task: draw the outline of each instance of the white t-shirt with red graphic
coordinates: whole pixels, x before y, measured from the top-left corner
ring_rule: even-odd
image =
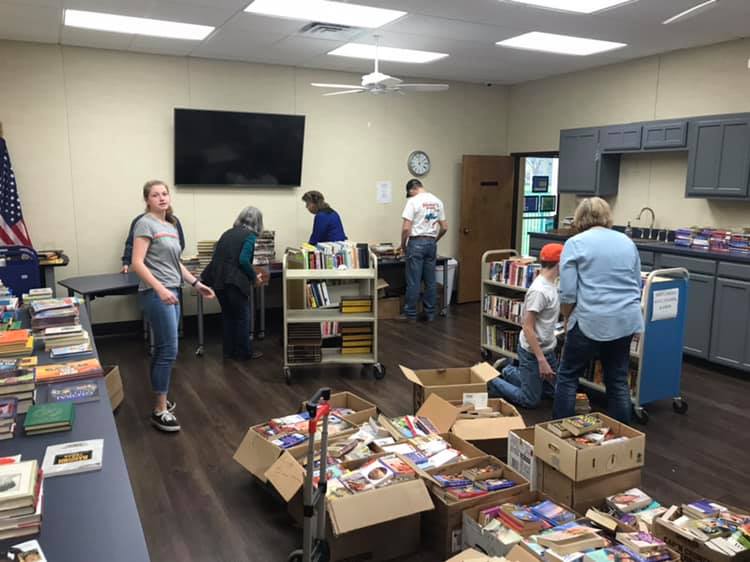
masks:
[[[412,221],[412,226],[410,234],[411,237],[422,236],[428,236],[437,237],[439,230],[439,221],[445,221],[445,213],[444,206],[441,200],[431,193],[427,192],[422,192],[412,197],[408,198],[401,218]]]

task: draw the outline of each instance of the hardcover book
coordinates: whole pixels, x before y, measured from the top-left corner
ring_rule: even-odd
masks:
[[[67,443],[47,447],[44,458],[42,468],[45,477],[49,477],[93,471],[101,469],[103,454],[103,439],[95,439],[86,441]]]
[[[32,406],[26,415],[24,422],[24,428],[27,434],[34,434],[44,432],[71,430],[75,414],[74,404],[71,402],[61,402],[52,404],[37,404]]]
[[[48,403],[65,402],[70,401],[74,403],[82,403],[99,401],[100,397],[99,386],[96,381],[81,381],[79,382],[73,382],[55,383],[41,387],[38,399],[40,404]]]
[[[92,378],[104,374],[98,359],[93,358],[84,360],[36,367],[36,382],[39,384],[66,381],[85,378]]]
[[[623,513],[628,513],[642,509],[649,506],[652,501],[651,497],[646,494],[638,488],[633,488],[622,493],[611,496],[607,498],[607,503],[612,507]]]

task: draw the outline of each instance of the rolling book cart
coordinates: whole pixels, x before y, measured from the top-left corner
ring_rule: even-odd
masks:
[[[328,364],[349,365],[362,365],[362,375],[371,369],[376,380],[384,378],[386,373],[385,366],[378,361],[377,281],[378,277],[377,257],[369,252],[369,268],[351,269],[308,269],[300,252],[286,251],[282,262],[284,362],[283,373],[287,383],[291,385],[291,369],[295,367],[319,366]],[[372,337],[370,353],[344,354],[341,349],[321,347],[320,322],[337,322],[341,326],[369,326]],[[348,296],[366,296],[372,298],[372,310],[365,313],[344,313],[339,310],[339,298]],[[313,308],[309,307],[307,283],[324,281],[330,283],[326,290],[331,304]],[[302,344],[290,343],[290,332],[301,335]]]

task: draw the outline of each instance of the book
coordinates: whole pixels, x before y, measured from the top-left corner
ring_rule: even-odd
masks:
[[[642,554],[646,554],[652,551],[662,549],[666,547],[666,544],[661,540],[646,532],[633,532],[629,533],[616,533],[616,540],[626,546],[635,553]]]
[[[94,358],[84,360],[64,363],[39,366],[35,368],[36,382],[39,384],[97,377],[102,375],[103,371],[98,359]]]
[[[544,519],[554,526],[565,524],[575,520],[576,518],[576,514],[549,500],[545,500],[531,507],[531,511],[536,515]]]
[[[73,381],[71,382],[55,383],[47,385],[41,387],[38,399],[39,404],[71,401],[75,403],[97,402],[100,398],[99,386],[96,381]]]
[[[42,465],[42,469],[45,477],[50,477],[94,471],[102,469],[103,453],[103,439],[91,440],[61,444],[47,447]]]
[[[512,480],[503,478],[490,478],[485,480],[479,480],[474,483],[475,486],[480,489],[489,492],[510,488],[516,485],[516,482]]]
[[[18,402],[16,398],[4,398],[0,400],[0,431],[3,431],[14,424],[16,415]]]
[[[0,510],[5,510],[33,506],[36,494],[37,481],[39,473],[37,461],[34,459],[29,461],[0,465]]]
[[[19,510],[8,510],[14,512],[12,515],[8,512],[2,512],[0,519],[0,531],[5,531],[27,527],[40,525],[42,517],[42,513],[44,490],[44,479],[38,476],[36,492],[34,503],[31,507],[25,508],[23,513],[15,513]]]
[[[580,436],[600,428],[602,426],[602,422],[598,417],[591,415],[580,415],[562,420],[563,427],[569,431],[575,436]]]
[[[598,510],[594,508],[589,508],[584,516],[595,524],[611,532],[615,532],[619,525],[619,521],[611,515]]]
[[[560,555],[566,555],[607,546],[607,541],[597,533],[596,529],[581,525],[575,524],[562,530],[558,530],[552,529],[550,532],[541,534],[537,538],[537,543],[553,550]]]
[[[11,549],[16,552],[16,562],[48,562],[38,541],[35,540],[32,540],[21,543],[12,546]]]
[[[32,406],[26,415],[24,422],[24,429],[27,434],[34,434],[42,432],[63,431],[72,429],[75,413],[74,403],[70,402],[62,402],[51,404],[37,404]]]
[[[623,513],[628,513],[642,509],[648,506],[652,503],[652,498],[637,488],[633,488],[622,493],[611,496],[607,498],[607,503],[615,509]]]
[[[636,556],[626,548],[623,545],[600,549],[585,553],[584,562],[638,562]]]
[[[702,499],[683,505],[683,513],[692,517],[701,519],[704,518],[711,518],[715,517],[726,508],[716,503],[706,499]]]
[[[568,438],[574,435],[559,422],[556,423],[550,423],[547,427],[548,430],[559,437],[564,438]]]
[[[63,357],[86,354],[92,353],[92,349],[91,345],[88,341],[87,343],[53,348],[50,351],[50,357],[53,358]]]

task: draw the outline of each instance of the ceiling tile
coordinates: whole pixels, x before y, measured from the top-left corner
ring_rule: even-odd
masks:
[[[129,34],[107,32],[76,28],[62,26],[61,31],[61,43],[65,45],[120,50],[127,50],[133,39],[133,35]]]
[[[128,50],[141,52],[168,55],[181,56],[187,56],[196,48],[197,42],[195,41],[165,38],[142,36],[135,35]]]
[[[0,38],[7,39],[52,43],[58,43],[61,11],[58,7],[23,2],[7,1],[0,1]]]

